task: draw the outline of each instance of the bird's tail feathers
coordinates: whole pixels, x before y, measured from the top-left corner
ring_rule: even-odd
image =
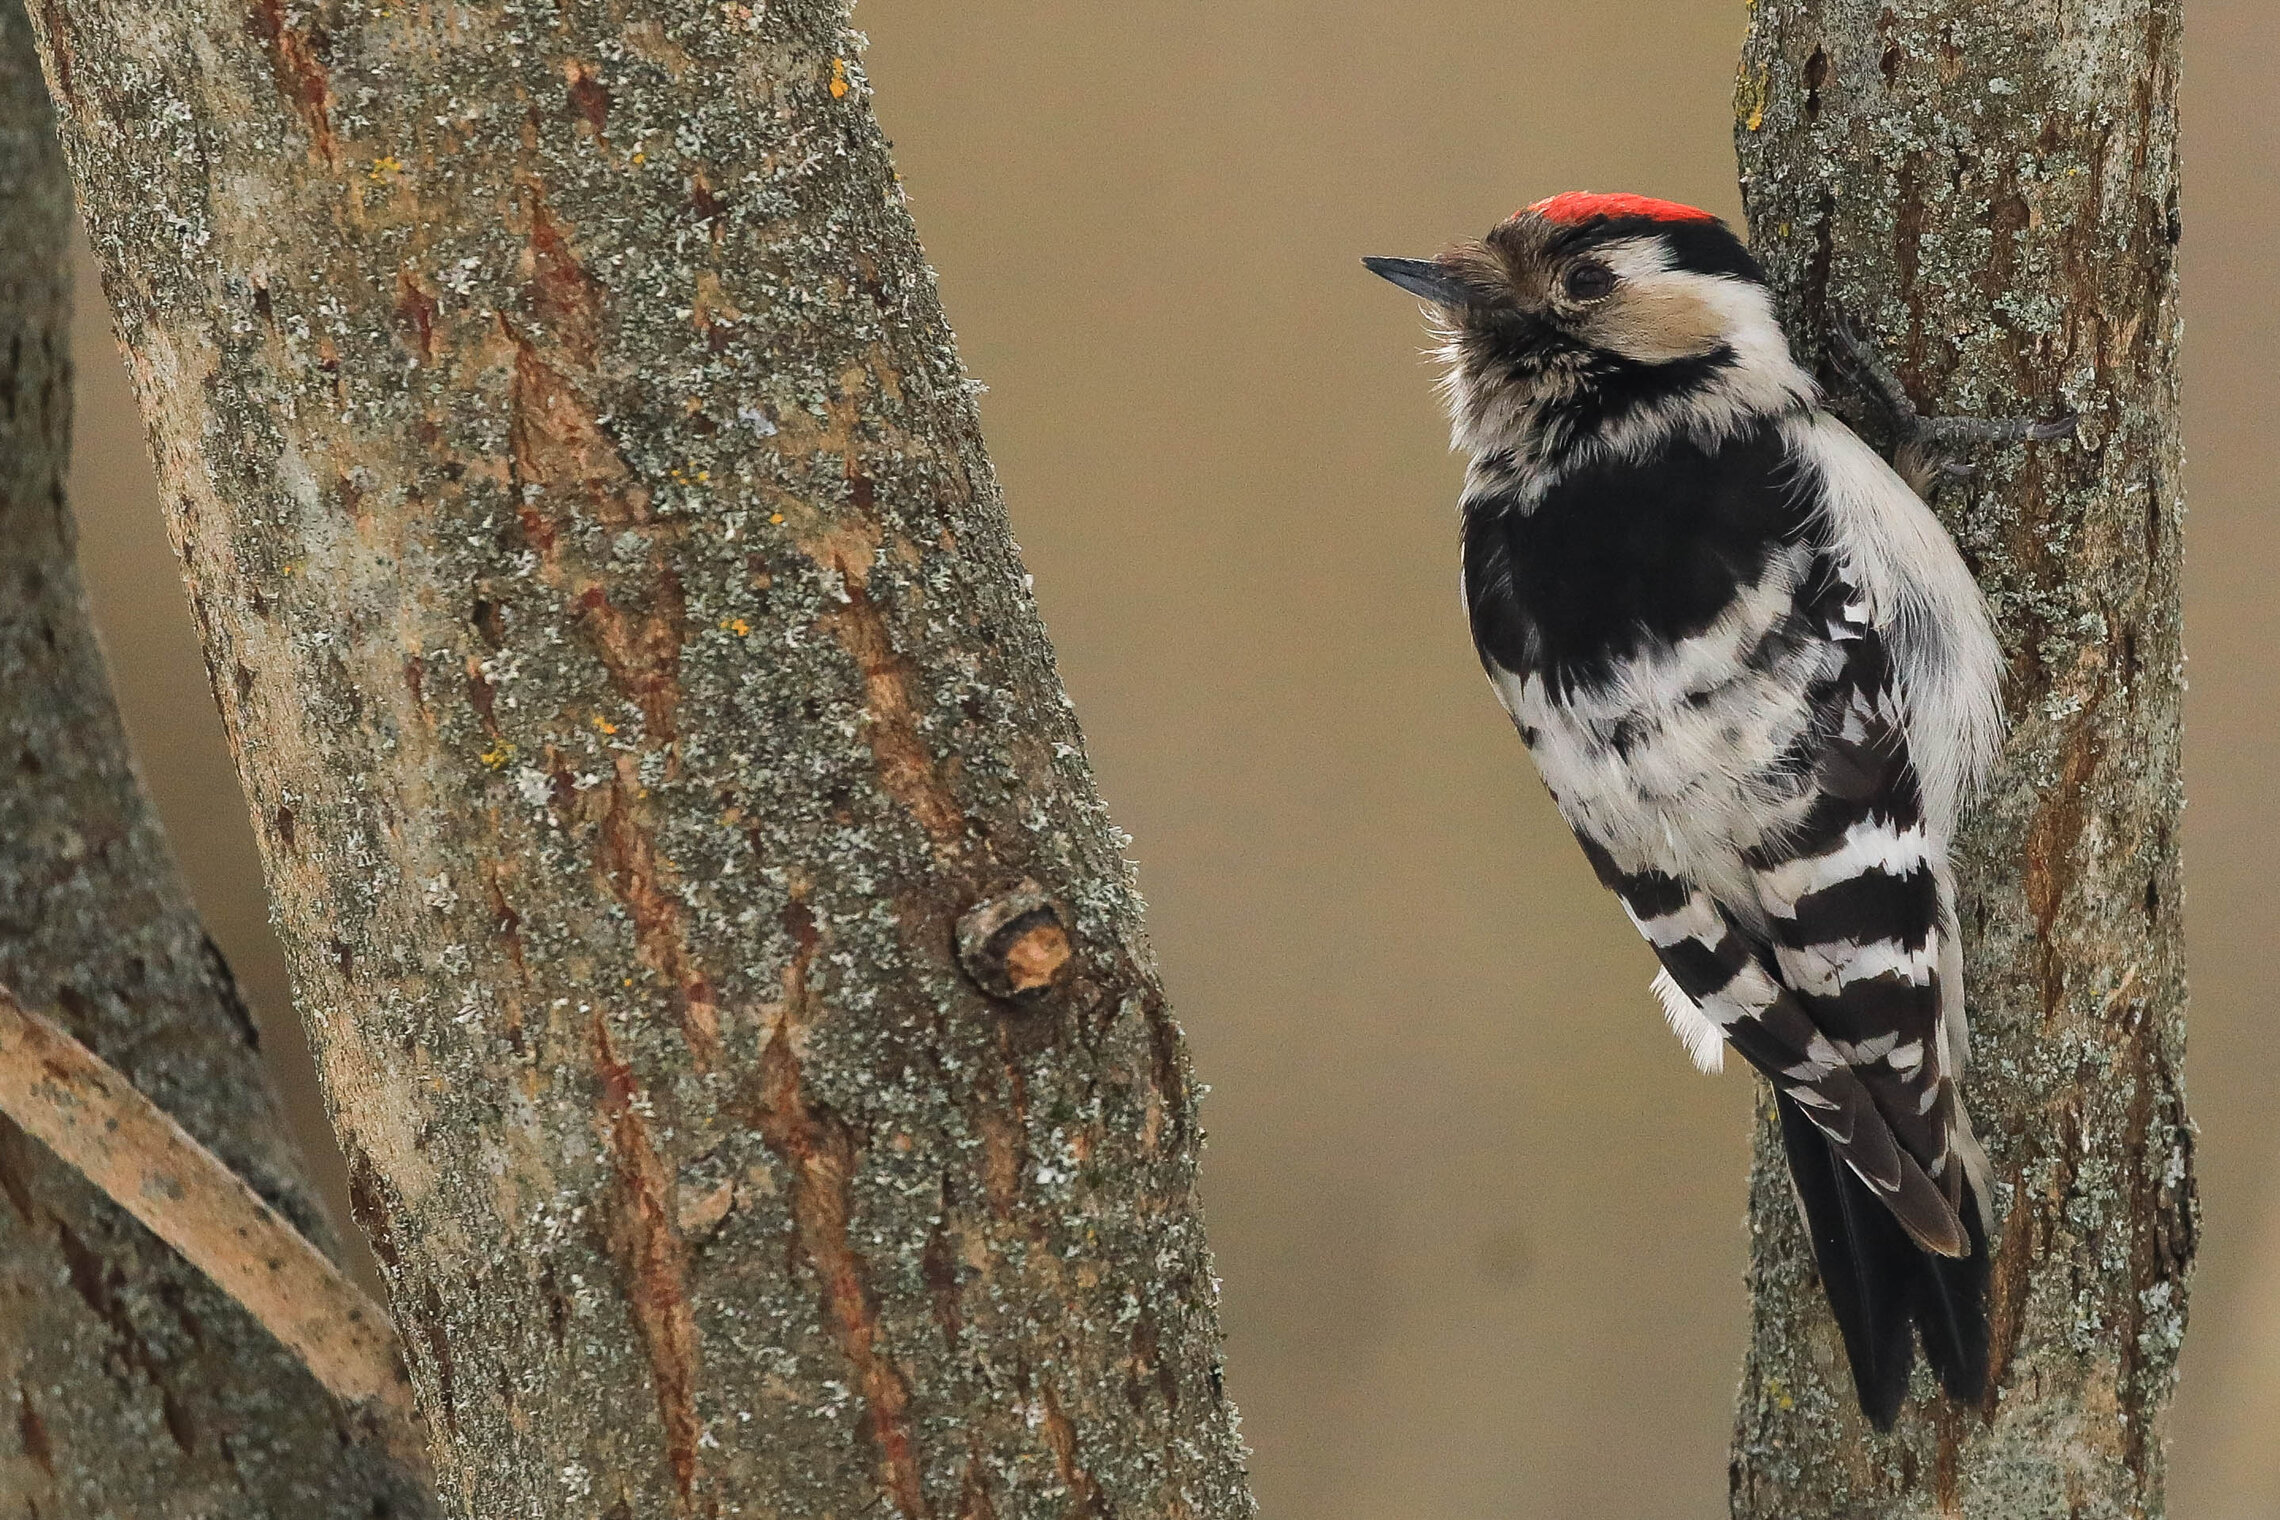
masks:
[[[1966,1169],[1965,1188],[1974,1194],[1961,1212],[1969,1246],[1961,1257],[1944,1257],[1921,1247],[1790,1097],[1777,1093],[1785,1150],[1825,1292],[1840,1330],[1861,1408],[1876,1429],[1891,1430],[1907,1393],[1919,1330],[1928,1360],[1950,1398],[1975,1403],[1984,1390],[1989,1354],[1985,1299],[1989,1257],[1983,1183]]]

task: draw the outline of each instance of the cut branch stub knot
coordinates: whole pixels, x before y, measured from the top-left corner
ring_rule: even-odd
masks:
[[[981,990],[993,998],[1023,1006],[1033,1006],[1067,983],[1075,967],[1075,955],[1066,915],[1034,880],[1025,880],[1009,890],[983,899],[961,916],[955,929],[959,962]]]

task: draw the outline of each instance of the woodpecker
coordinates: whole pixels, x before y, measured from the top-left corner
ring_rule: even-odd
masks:
[[[1827,409],[1819,385],[1793,358],[1760,268],[1736,233],[1707,211],[1641,196],[1570,192],[1537,202],[1433,259],[1366,258],[1367,268],[1426,301],[1440,343],[1455,445],[1470,456],[1461,508],[1464,605],[1483,668],[1588,860],[1661,961],[1652,992],[1697,1065],[1714,1072],[1729,1046],[1770,1082],[1798,1200],[1866,1418],[1889,1430],[1906,1396],[1918,1342],[1949,1397],[1976,1403],[1987,1380],[1986,1288],[1993,1217],[1987,1162],[1962,1099],[1967,1033],[1950,847],[1959,815],[2000,742],[2000,656],[1987,601],[1921,493],[1966,468],[1951,456],[1967,441],[2060,437],[2072,424],[1918,418],[1886,368],[1845,333],[1863,384],[1891,406],[1908,480]]]

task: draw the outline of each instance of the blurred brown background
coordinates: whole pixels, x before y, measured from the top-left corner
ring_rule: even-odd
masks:
[[[1477,673],[1456,607],[1453,502],[1459,476],[1430,396],[1414,304],[1361,272],[1359,253],[1424,253],[1562,188],[1638,189],[1737,214],[1728,99],[1744,9],[1694,0],[1237,0],[1212,6],[1016,0],[862,0],[870,76],[983,401],[993,449],[1107,797],[1137,842],[1156,940],[1212,1096],[1206,1186],[1230,1333],[1229,1365],[1266,1514],[1288,1520],[1722,1516],[1727,1423],[1744,1334],[1742,1201],[1749,1083],[1694,1074],[1646,995],[1651,959],[1588,876]],[[2280,1149],[2268,985],[2280,785],[2271,702],[2280,529],[2272,514],[2280,125],[2266,103],[2279,25],[2267,0],[2197,0],[2188,34],[2188,358],[2192,1062],[2207,1227],[2174,1442],[2177,1520],[2264,1520],[2280,1511]],[[80,320],[82,550],[142,763],[215,930],[240,971],[313,1143],[328,1145],[267,927],[254,855],[98,294],[86,283]]]

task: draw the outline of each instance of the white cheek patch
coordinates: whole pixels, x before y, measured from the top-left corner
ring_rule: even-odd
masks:
[[[1584,333],[1595,345],[1642,363],[1660,364],[1709,354],[1728,342],[1728,334],[1750,318],[1744,287],[1735,280],[1664,268],[1660,255],[1627,261],[1636,268],[1616,266],[1620,284],[1599,313],[1584,324]]]

